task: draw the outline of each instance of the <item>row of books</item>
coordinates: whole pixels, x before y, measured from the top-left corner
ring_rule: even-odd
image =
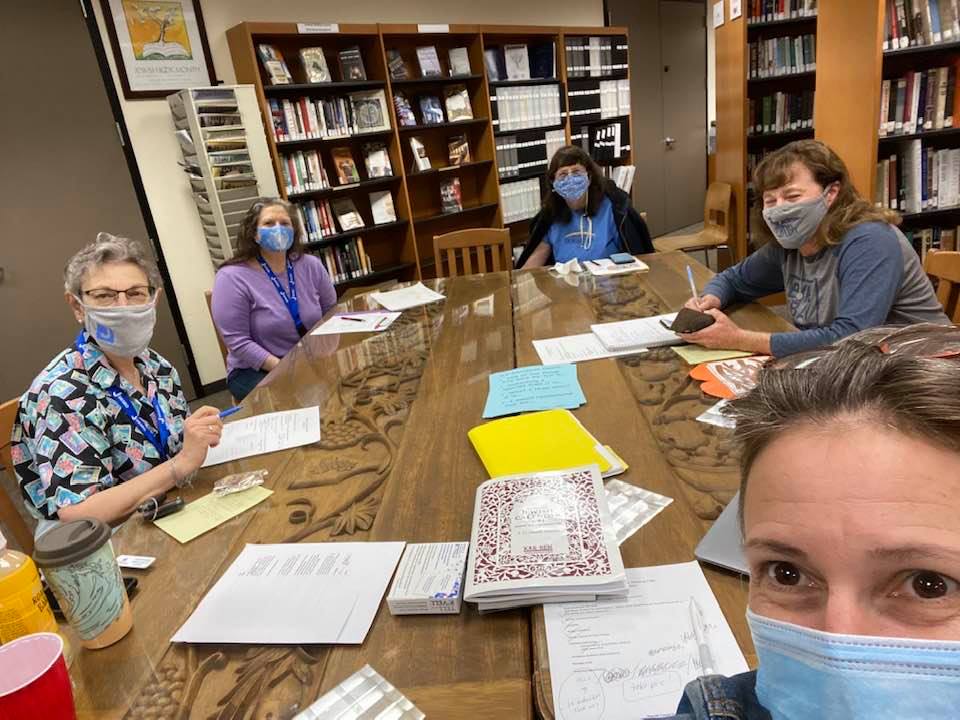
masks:
[[[623,158],[630,151],[629,136],[625,121],[612,122],[614,123],[590,125],[582,127],[579,132],[571,134],[571,142],[580,145],[596,161],[601,164],[614,161]]]
[[[330,200],[313,200],[296,202],[302,225],[309,240],[316,241],[368,226],[351,198],[337,198]],[[391,190],[369,192],[370,207],[373,225],[379,225],[397,221]]]
[[[560,88],[557,84],[499,87],[490,99],[493,116],[492,123],[497,131],[512,131],[521,129],[554,126],[562,123]]]
[[[628,46],[626,36],[578,37],[566,36],[565,41],[566,65],[568,78],[579,77],[593,77],[624,73],[628,70]]]
[[[419,121],[411,103],[404,92],[394,92],[394,105],[400,126],[414,126],[418,124],[426,125],[474,119],[470,98],[465,85],[453,85],[444,89],[446,117],[438,96],[429,94],[419,96],[418,101],[420,113]]]
[[[784,93],[780,92],[760,98],[750,98],[748,108],[748,135],[757,135],[788,132],[813,127],[814,107],[814,90],[809,90],[799,93]]]
[[[631,193],[636,167],[633,165],[617,165],[613,166],[600,166],[604,176],[610,179],[620,189],[629,194]]]
[[[927,253],[933,251],[958,251],[957,236],[959,228],[955,227],[944,228],[939,226],[933,228],[911,229],[903,229],[904,234],[921,258],[921,262],[925,261]]]
[[[541,182],[540,177],[500,184],[500,201],[504,223],[511,223],[534,217],[539,211],[542,201]]]
[[[364,250],[363,241],[361,237],[351,239],[342,245],[324,247],[309,251],[321,259],[334,283],[340,283],[364,277],[373,273],[374,269],[371,259]]]
[[[538,133],[534,131],[517,135],[505,135],[496,137],[496,159],[499,178],[508,178],[536,171],[545,172],[554,153],[566,143],[564,129],[559,129]]]
[[[468,139],[465,133],[451,137],[448,141],[448,167],[461,165],[472,162],[472,156]],[[424,144],[420,138],[413,136],[408,139],[413,159],[412,169],[414,173],[430,170],[433,166]]]
[[[352,92],[349,96],[315,99],[303,96],[294,100],[269,98],[274,139],[278,142],[312,139],[346,137],[357,134],[390,130],[391,125],[384,90]]]
[[[553,40],[529,44],[519,43],[488,47],[483,51],[488,80],[493,81],[513,81],[533,79],[551,79],[556,77],[556,46]]]
[[[748,79],[767,78],[796,73],[814,71],[816,67],[816,34],[806,34],[790,37],[776,37],[749,43],[749,58]]]
[[[322,47],[305,47],[298,50],[298,58],[303,71],[302,79],[304,83],[317,84],[333,82],[334,78],[330,70]],[[276,45],[258,44],[257,53],[264,70],[269,85],[283,85],[295,83],[285,58]],[[342,81],[363,81],[367,79],[361,52],[357,45],[340,50],[337,54],[340,75],[338,79]]]
[[[626,79],[597,81],[593,80],[584,80],[572,81],[568,90],[569,106],[568,113],[573,121],[585,121],[611,118],[630,114],[630,81]]]
[[[778,21],[802,17],[817,16],[817,0],[746,0],[747,23],[753,23]]]
[[[304,150],[280,155],[280,163],[285,187],[288,195],[293,194],[328,189],[331,185],[319,151],[315,150]],[[363,146],[364,161],[368,179],[393,176],[393,169],[386,146],[382,143],[368,143]],[[332,147],[330,154],[339,185],[349,185],[362,181],[350,147]]]
[[[914,46],[930,45],[960,39],[960,8],[957,0],[886,0],[886,30],[883,51],[891,51]]]
[[[879,132],[881,136],[916,133],[953,127],[956,118],[960,118],[960,94],[957,87],[960,75],[957,71],[958,60],[952,66],[931,68],[925,71],[910,72],[898,79],[887,79],[882,82]]]
[[[421,46],[416,48],[416,56],[419,73],[419,77],[424,79],[433,78],[470,76],[472,71],[470,64],[468,52],[466,47],[453,47],[448,49],[448,62],[446,75],[441,65],[440,59],[435,46]],[[399,49],[387,49],[387,56],[388,72],[392,80],[406,80],[414,77],[410,69],[410,64]]]
[[[923,147],[920,138],[908,142],[898,151],[880,160],[877,165],[874,201],[876,205],[907,213],[918,213],[926,210],[941,209],[960,205],[960,148],[939,150]]]

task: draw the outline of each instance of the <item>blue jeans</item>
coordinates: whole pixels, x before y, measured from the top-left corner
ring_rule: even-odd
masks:
[[[235,369],[228,375],[227,382],[228,389],[238,403],[242,401],[267,375],[266,371],[243,368],[245,369]]]

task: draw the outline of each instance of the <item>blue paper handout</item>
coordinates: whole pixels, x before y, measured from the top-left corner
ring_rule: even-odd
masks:
[[[586,399],[578,380],[576,366],[572,364],[530,366],[489,375],[489,392],[482,418],[492,418],[522,412],[538,411],[558,408],[573,409],[585,403]]]

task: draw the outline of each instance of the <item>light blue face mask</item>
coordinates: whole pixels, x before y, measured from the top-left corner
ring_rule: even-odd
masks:
[[[822,632],[756,615],[748,610],[747,616],[759,660],[756,687],[757,698],[775,720],[845,720],[889,718],[904,719],[946,719],[960,716],[960,642],[845,635]]]
[[[262,247],[268,250],[277,251],[286,251],[293,245],[295,233],[293,227],[282,225],[259,227],[257,233],[257,243]]]
[[[589,187],[590,181],[589,177],[586,173],[578,172],[574,172],[562,178],[554,180],[553,185],[553,189],[564,199],[572,202],[582,197]]]

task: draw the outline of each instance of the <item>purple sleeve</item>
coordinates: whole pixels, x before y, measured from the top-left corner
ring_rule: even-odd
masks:
[[[212,313],[214,322],[230,353],[236,361],[236,367],[243,368],[260,369],[271,353],[253,340],[250,322],[253,302],[249,289],[229,267],[216,272],[212,300]]]
[[[304,258],[308,260],[311,271],[310,276],[314,283],[314,290],[321,306],[324,315],[337,304],[337,295],[336,290],[324,264],[320,259],[312,255],[304,255]]]

